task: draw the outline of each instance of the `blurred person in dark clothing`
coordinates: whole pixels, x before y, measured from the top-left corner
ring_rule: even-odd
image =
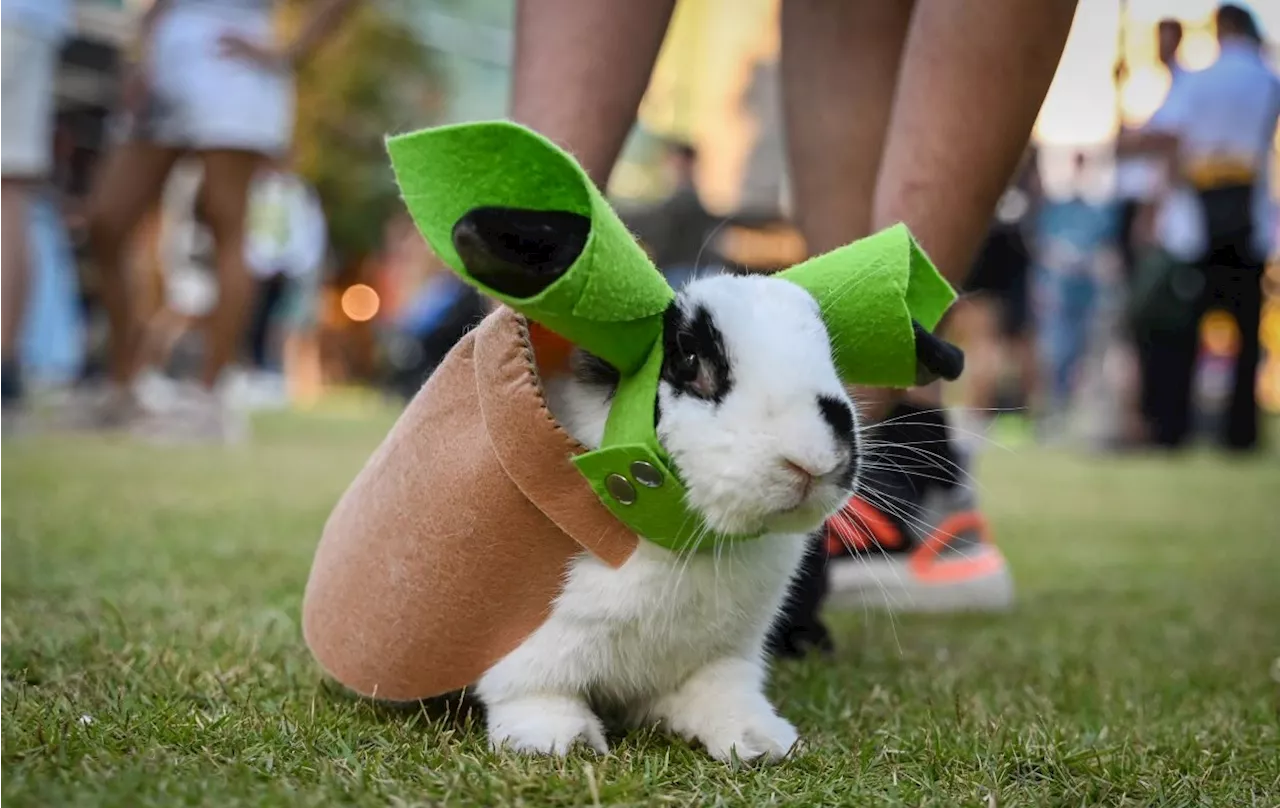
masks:
[[[460,339],[487,315],[486,301],[480,293],[451,272],[441,270],[432,274],[414,291],[396,316],[394,326],[397,333],[392,338],[392,346],[396,354],[391,382],[394,389],[405,398],[411,398]]]
[[[1117,163],[1117,178],[1118,192],[1123,201],[1120,214],[1122,236],[1120,247],[1126,271],[1131,274],[1137,260],[1137,246],[1151,239],[1156,206],[1154,196],[1160,183],[1163,167],[1159,160],[1143,154],[1119,153]],[[1157,54],[1160,62],[1168,72],[1171,91],[1187,74],[1176,57],[1183,38],[1183,26],[1176,18],[1161,19],[1157,26]]]
[[[1188,439],[1192,424],[1192,387],[1199,345],[1199,319],[1210,309],[1230,313],[1239,328],[1240,342],[1235,364],[1235,377],[1221,442],[1227,449],[1247,451],[1259,446],[1259,422],[1256,390],[1264,263],[1272,247],[1274,204],[1269,190],[1272,151],[1280,109],[1280,80],[1262,60],[1260,31],[1250,12],[1238,6],[1224,3],[1215,14],[1221,54],[1209,68],[1186,75],[1174,85],[1167,100],[1141,133],[1127,133],[1122,144],[1127,150],[1160,156],[1176,168],[1177,183],[1191,191],[1198,211],[1197,287],[1192,314],[1181,327],[1151,337],[1146,347],[1148,388],[1154,441],[1164,447],[1179,447]]]
[[[1028,148],[1020,168],[996,208],[994,220],[962,290],[963,295],[947,318],[946,329],[966,351],[963,407],[954,414],[963,434],[974,438],[984,432],[1001,404],[1000,370],[1011,362],[1018,368],[1020,387],[1017,406],[1027,405],[1035,378],[1034,352],[1029,341],[1029,247],[1026,230],[1034,219],[1038,186],[1036,150]]]
[[[1143,293],[1134,285],[1144,283],[1138,278],[1140,264],[1151,259],[1152,252],[1171,246],[1162,244],[1157,224],[1162,206],[1168,202],[1170,164],[1159,157],[1126,149],[1125,143],[1129,130],[1123,128],[1116,155],[1116,186],[1119,199],[1120,235],[1118,244],[1122,268],[1128,283],[1127,294],[1131,299]],[[1135,333],[1130,327],[1131,355],[1136,368],[1135,379],[1125,397],[1125,436],[1130,446],[1148,443],[1153,415],[1151,388],[1147,380],[1151,371],[1145,334]],[[1171,91],[1187,74],[1176,57],[1184,35],[1181,21],[1167,17],[1158,23],[1156,31],[1157,57],[1168,73]]]
[[[698,192],[696,179],[698,162],[697,149],[689,143],[674,141],[667,146],[667,163],[675,179],[673,192],[661,202],[627,217],[628,224],[647,247],[655,264],[676,288],[717,263],[719,259],[710,241],[721,219],[707,211]]]
[[[406,398],[413,396],[457,342],[488,313],[490,301],[447,269],[432,252],[405,212],[387,222],[384,235],[383,284],[388,326],[383,333],[384,349],[389,366],[388,382],[394,392]]]

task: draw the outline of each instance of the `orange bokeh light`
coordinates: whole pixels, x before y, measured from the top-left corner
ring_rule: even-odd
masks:
[[[344,314],[351,320],[355,322],[366,322],[373,319],[378,313],[380,306],[380,299],[378,293],[371,287],[365,284],[354,284],[344,291],[341,298],[341,307]]]
[[[1204,347],[1212,354],[1219,357],[1232,357],[1240,348],[1240,333],[1234,318],[1225,312],[1219,311],[1212,311],[1205,315],[1201,325],[1201,330]]]

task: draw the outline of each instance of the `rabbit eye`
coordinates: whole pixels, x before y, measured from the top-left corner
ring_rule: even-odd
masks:
[[[716,385],[710,364],[702,358],[691,344],[696,341],[691,335],[679,335],[676,341],[677,354],[672,366],[673,374],[678,382],[699,397],[710,399],[715,397]]]
[[[699,359],[695,361],[696,370],[689,384],[690,389],[703,398],[710,399],[715,398],[716,388],[715,381],[707,364]]]
[[[708,311],[700,305],[691,315],[687,315],[674,303],[665,314],[664,337],[666,356],[662,373],[665,381],[673,387],[677,395],[683,393],[718,404],[729,391],[732,384],[727,356],[722,337]]]
[[[696,351],[691,344],[693,339],[684,333],[676,337],[676,355],[673,362],[672,367],[678,380],[684,383],[692,383],[698,375],[700,364],[699,358]]]

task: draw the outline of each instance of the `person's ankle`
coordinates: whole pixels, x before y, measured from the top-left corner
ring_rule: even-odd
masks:
[[[945,410],[940,407],[928,407],[904,400],[897,403],[885,418],[872,427],[874,439],[885,445],[884,452],[892,454],[888,462],[902,468],[912,480],[913,487],[920,489],[928,485],[938,485],[949,490],[959,484],[961,471],[960,447],[956,444]]]

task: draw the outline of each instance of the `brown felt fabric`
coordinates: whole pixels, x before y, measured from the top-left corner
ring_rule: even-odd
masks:
[[[342,684],[360,694],[397,701],[432,697],[473,684],[487,668],[511,651],[544,621],[560,588],[567,561],[585,548],[613,566],[621,565],[635,549],[637,538],[607,511],[569,459],[583,449],[560,428],[547,411],[537,379],[529,327],[519,315],[504,307],[494,312],[456,346],[412,402],[340,500],[327,523],[315,557],[303,604],[303,633],[321,667]],[[555,365],[563,362],[563,348],[537,330],[539,348]]]

